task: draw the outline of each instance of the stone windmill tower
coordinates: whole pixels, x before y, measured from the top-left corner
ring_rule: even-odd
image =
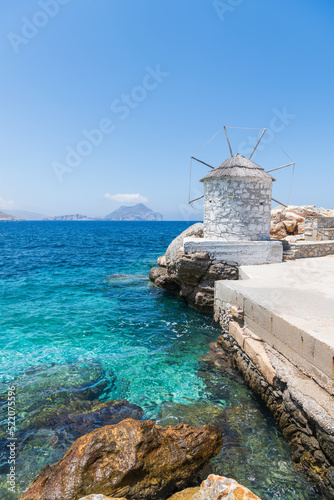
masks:
[[[275,179],[257,164],[238,154],[225,161],[202,179],[204,186],[204,238],[226,241],[270,241],[270,224],[272,189],[272,183]]]
[[[204,186],[204,238],[184,238],[184,253],[189,253],[201,251],[208,252],[212,260],[216,262],[226,262],[239,265],[254,264],[264,264],[282,262],[283,250],[282,242],[277,240],[270,240],[270,226],[272,191],[272,182],[276,180],[268,173],[273,171],[295,165],[295,162],[267,171],[255,163],[251,159],[267,129],[264,129],[250,157],[246,158],[239,154],[233,155],[226,129],[224,126],[231,156],[216,168],[194,157],[191,158],[213,169],[207,175],[200,180]],[[192,203],[202,197],[188,202]]]

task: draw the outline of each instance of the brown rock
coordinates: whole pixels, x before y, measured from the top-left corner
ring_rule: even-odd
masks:
[[[281,222],[283,223],[285,227],[287,232],[291,234],[292,232],[293,234],[296,228],[297,224],[297,222],[295,221],[285,220]]]
[[[223,500],[224,497],[227,500],[260,500],[259,497],[254,494],[248,489],[238,484],[235,480],[215,475],[210,475],[202,484],[199,492],[194,495],[190,500]]]
[[[112,497],[114,498],[103,496],[105,495],[98,494],[95,494],[87,496],[81,498],[80,500],[127,500],[127,499],[123,497],[124,498],[118,498]]]
[[[164,274],[160,276],[155,280],[155,285],[162,288],[175,293],[178,293],[180,289],[180,285],[176,282],[174,278],[170,277],[168,274]]]
[[[282,221],[276,224],[272,222],[271,225],[270,233],[270,237],[274,239],[284,239],[288,234],[285,226]]]
[[[214,281],[219,280],[223,280],[227,279],[229,280],[233,279],[237,280],[238,278],[238,267],[222,263],[215,263],[217,264],[213,264],[209,267],[205,276],[205,279],[211,279]]]
[[[157,279],[158,278],[167,274],[167,270],[165,268],[157,267],[153,267],[150,272],[149,275],[149,277],[150,281],[155,282]]]
[[[206,311],[211,312],[213,309],[214,303],[214,299],[213,288],[212,290],[212,294],[200,291],[197,292],[195,296],[195,304],[197,308],[203,311]]]
[[[139,500],[160,500],[176,490],[186,487],[188,482],[220,451],[222,444],[222,434],[216,427],[207,425],[199,428],[194,428],[183,424],[173,427],[169,426],[165,427],[156,426],[153,421],[138,421],[127,419],[116,425],[102,427],[78,439],[59,462],[51,466],[44,467],[21,500],[77,500],[98,491],[107,496],[114,497],[124,497]]]
[[[201,489],[198,487],[196,488],[189,488],[180,492],[176,493],[171,497],[167,500],[192,500],[193,497],[195,493],[196,493]]]
[[[164,255],[162,256],[160,256],[157,260],[157,262],[158,266],[163,267],[165,268],[167,264],[166,263],[166,256]]]
[[[180,283],[187,285],[192,285],[196,286],[201,280],[205,274],[211,262],[209,256],[207,252],[195,252],[190,254],[178,253],[175,259],[171,264],[168,270],[169,274],[176,279]]]
[[[174,261],[178,252],[183,248],[183,244],[184,238],[188,237],[197,238],[203,238],[203,223],[196,223],[188,228],[184,231],[176,238],[172,241],[168,247],[165,255],[166,259],[167,269],[168,269],[170,264]]]

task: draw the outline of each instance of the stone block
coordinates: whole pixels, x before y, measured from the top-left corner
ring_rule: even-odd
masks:
[[[184,250],[185,254],[190,254],[196,252],[208,252],[211,259],[215,262],[222,262],[234,265],[256,265],[283,262],[283,247],[281,241],[226,241],[217,239],[197,238],[184,238]]]

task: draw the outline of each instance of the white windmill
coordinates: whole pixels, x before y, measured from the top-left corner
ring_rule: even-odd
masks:
[[[204,238],[198,239],[187,238],[184,243],[184,248],[186,253],[197,251],[207,251],[214,260],[221,262],[232,262],[238,264],[262,264],[282,261],[282,242],[270,239],[270,222],[272,195],[272,182],[276,180],[269,173],[290,166],[296,166],[294,162],[266,171],[251,160],[265,133],[271,133],[264,129],[249,159],[239,154],[233,154],[226,127],[224,126],[226,136],[231,156],[216,168],[195,157],[190,158],[211,168],[211,172],[200,180],[204,185],[204,195],[193,200],[189,200],[190,204],[204,197]]]

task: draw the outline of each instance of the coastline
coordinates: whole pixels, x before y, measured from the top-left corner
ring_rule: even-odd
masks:
[[[327,372],[324,363],[325,347],[321,352],[317,369],[307,360],[307,347],[303,347],[303,339],[310,338],[310,334],[300,334],[301,353],[294,355],[286,342],[297,337],[294,332],[288,332],[275,342],[271,334],[264,335],[263,327],[266,322],[263,313],[251,314],[237,286],[248,280],[247,267],[239,267],[234,276],[216,275],[205,292],[206,296],[205,309],[194,293],[188,295],[183,292],[190,284],[197,293],[202,292],[201,285],[203,277],[214,263],[209,256],[200,252],[184,255],[183,242],[190,234],[193,238],[202,238],[201,228],[198,224],[186,231],[171,243],[165,255],[158,259],[159,268],[152,268],[150,278],[156,285],[174,293],[186,300],[191,306],[208,313],[213,313],[215,321],[222,327],[222,333],[215,344],[211,346],[213,355],[219,357],[220,350],[227,354],[234,366],[238,368],[248,386],[259,395],[273,415],[277,424],[290,444],[296,469],[303,472],[318,485],[325,499],[334,500],[334,416],[333,377],[331,355]],[[292,275],[288,273],[287,282],[289,288],[293,287],[294,278],[301,280],[301,286],[316,276],[328,276],[328,272],[317,266],[317,262],[324,263],[329,258],[334,262],[334,257],[303,258],[300,271],[293,261],[287,263],[257,266],[248,266],[250,271],[261,267],[261,275],[265,276],[270,266],[294,266],[298,269]],[[280,294],[275,283],[274,299],[279,310],[284,291]],[[321,293],[319,299],[319,307],[314,309],[314,321],[321,319]],[[298,288],[291,292],[297,296],[301,293]],[[253,307],[257,307],[257,298],[253,299]],[[317,257],[318,253],[312,253],[310,257]],[[230,265],[224,262],[220,268]],[[241,281],[234,281],[240,276]],[[267,281],[264,277],[262,286]],[[306,274],[310,269],[310,277]],[[184,273],[182,267],[188,270]],[[302,361],[303,352],[306,353]],[[318,290],[312,292],[319,294]]]

